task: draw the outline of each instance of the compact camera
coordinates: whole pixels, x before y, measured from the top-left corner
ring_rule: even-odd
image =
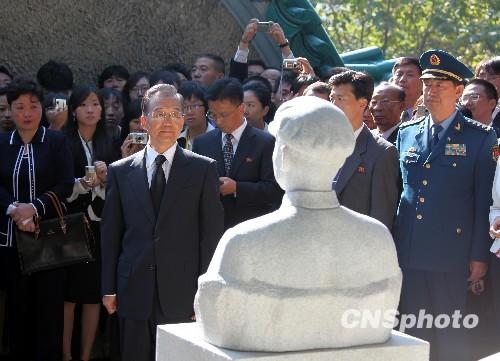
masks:
[[[298,69],[300,65],[296,59],[283,59],[282,68],[291,70]]]
[[[258,22],[257,25],[257,31],[260,32],[270,32],[273,22]]]
[[[67,103],[66,99],[54,99],[54,108],[56,112],[62,112],[67,110]]]
[[[129,134],[132,140],[132,144],[141,144],[146,145],[148,140],[148,135],[147,133],[139,132],[133,132]]]

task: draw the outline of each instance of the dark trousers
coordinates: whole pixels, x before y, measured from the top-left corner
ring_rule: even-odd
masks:
[[[30,360],[51,361],[60,361],[62,357],[63,307],[64,301],[64,269],[60,269],[38,272],[28,276],[23,276],[20,271],[17,254],[15,248],[3,251],[2,264],[3,270],[7,276],[7,310],[8,326],[7,330],[10,355],[13,360],[26,361]]]
[[[430,342],[431,361],[470,361],[470,351],[468,343],[467,329],[463,327],[462,318],[466,316],[467,282],[467,274],[410,270],[403,270],[403,283],[400,301],[400,315],[410,314],[419,315],[420,310],[425,310],[426,314],[432,315],[434,319],[441,314],[452,316],[456,310],[461,312],[460,328],[453,328],[451,324],[446,328],[428,327],[406,329],[404,332]],[[422,325],[427,326],[425,320]]]
[[[120,317],[120,340],[122,361],[155,361],[156,339],[156,330],[158,325],[170,323],[183,322],[187,322],[190,320],[173,320],[167,316],[161,306],[156,286],[153,301],[151,316],[148,320],[134,320]]]

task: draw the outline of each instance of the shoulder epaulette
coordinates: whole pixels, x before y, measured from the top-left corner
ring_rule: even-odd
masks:
[[[399,126],[400,129],[412,125],[420,123],[424,120],[425,120],[426,116],[422,116],[403,123]]]
[[[465,120],[464,124],[473,128],[479,129],[484,131],[487,132],[488,132],[493,129],[493,128],[482,123],[474,120],[464,116]]]

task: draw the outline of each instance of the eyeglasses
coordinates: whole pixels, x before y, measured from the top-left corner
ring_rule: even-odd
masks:
[[[163,122],[169,120],[178,121],[183,119],[184,115],[183,113],[176,111],[167,112],[161,111],[155,111],[149,114],[149,115],[152,120],[157,121],[161,121]]]
[[[460,102],[463,103],[465,103],[469,101],[469,100],[473,102],[477,102],[482,97],[480,94],[474,93],[472,94],[462,95],[461,99],[460,97]]]
[[[196,111],[202,107],[204,108],[204,105],[202,104],[194,104],[192,105],[188,105],[184,106],[184,112],[186,113],[192,111]]]
[[[239,106],[243,103],[239,103],[232,111],[227,112],[215,113],[211,111],[209,111],[205,114],[210,118],[216,120],[220,118],[225,118],[229,116],[239,108]]]
[[[399,100],[391,100],[387,99],[375,100],[372,99],[369,104],[369,107],[373,107],[377,104],[384,107],[389,105],[391,103],[401,103],[401,101]]]

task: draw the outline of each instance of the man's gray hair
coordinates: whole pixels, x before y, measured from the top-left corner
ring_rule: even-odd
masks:
[[[174,98],[178,99],[182,106],[183,103],[183,99],[182,95],[178,93],[176,88],[172,85],[168,84],[157,84],[147,90],[143,98],[142,97],[141,107],[143,115],[147,114],[146,110],[147,110],[150,102],[153,97],[158,94],[162,99],[167,98]]]

